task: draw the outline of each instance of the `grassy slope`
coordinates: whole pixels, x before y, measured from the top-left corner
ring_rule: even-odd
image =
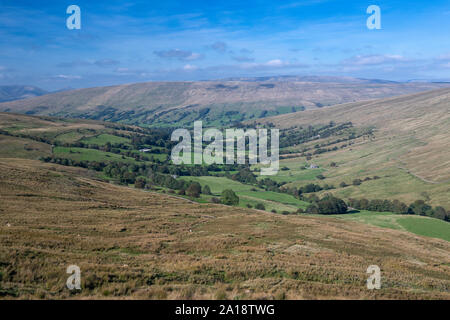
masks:
[[[102,134],[94,136],[87,138],[82,139],[79,141],[90,144],[95,144],[101,146],[102,146],[108,143],[108,142],[112,144],[117,143],[121,143],[128,144],[130,143],[130,139],[125,138],[108,134]]]
[[[348,221],[353,221],[360,222],[384,228],[407,231],[419,235],[442,239],[445,240],[450,241],[450,223],[441,220],[419,216],[407,216],[395,214],[388,212],[372,212],[363,210],[357,213],[351,213],[344,215],[331,215],[331,216]]]
[[[397,299],[450,298],[448,291],[450,275],[450,242],[416,236],[402,231],[378,228],[359,223],[326,217],[280,216],[258,211],[208,204],[197,204],[167,196],[104,183],[90,179],[85,170],[17,159],[0,159],[0,273],[0,292],[8,298],[73,298],[96,297],[171,299],[227,298],[234,299],[266,299],[287,297],[292,299],[331,298],[377,299],[384,298]],[[83,291],[73,296],[65,289],[66,269],[71,263],[81,267]],[[382,268],[382,290],[366,290],[366,267],[374,263]]]
[[[35,135],[50,136],[68,142],[74,142],[81,139],[98,144],[103,144],[107,142],[125,142],[129,140],[108,134],[101,134],[95,133],[108,130],[97,123],[81,121],[77,122],[51,121],[34,117],[8,114],[1,114],[0,121],[2,128],[18,132],[31,133]],[[272,192],[266,192],[256,187],[257,191],[251,191],[252,187],[229,179],[217,177],[187,177],[183,179],[199,181],[203,185],[208,184],[216,197],[226,188],[231,188],[240,196],[240,207],[245,207],[249,204],[254,207],[258,203],[263,203],[267,211],[275,210],[279,212],[286,211],[293,212],[300,208],[305,208],[308,204],[289,195]],[[290,181],[294,185],[303,185],[307,183],[333,183],[337,186],[340,181],[332,177],[335,168],[325,168],[301,170],[305,165],[307,161],[296,159],[282,160],[282,165],[291,168],[287,171],[280,171],[278,175],[273,178],[277,181]],[[0,135],[0,157],[37,159],[38,157],[51,155],[51,149],[49,145],[31,140]],[[364,197],[368,194],[374,197],[383,197],[383,194],[389,191],[396,195],[405,191],[405,187],[401,190],[396,190],[396,181],[398,182],[399,177],[395,171],[389,172],[379,181],[364,182],[360,187],[351,186],[333,191],[346,198],[350,195]],[[108,161],[112,160],[117,161],[134,162],[132,158],[123,158],[118,155],[97,150],[56,147],[53,153],[61,157],[67,157],[77,160]],[[394,227],[401,230],[401,226],[397,223],[389,225],[386,220],[399,219],[396,215],[385,219],[381,218],[380,214],[376,213],[372,215],[368,214],[360,221],[383,227]],[[416,184],[403,180],[405,186],[409,186],[411,192],[415,192]],[[402,228],[417,234],[428,235],[417,228]],[[315,178],[320,173],[326,174],[327,180],[320,181]],[[342,216],[351,219],[357,219],[359,214],[354,215]],[[202,196],[202,201],[208,202],[211,196]],[[320,159],[315,159],[314,161],[326,167],[326,163],[322,163]],[[156,157],[163,157],[166,155],[152,155]],[[350,183],[351,179],[347,177],[346,182]]]
[[[349,104],[292,114],[288,117],[281,116],[267,119],[279,126],[284,127],[322,123],[351,121],[357,126],[376,126],[375,139],[359,139],[357,144],[339,151],[325,153],[314,157],[313,161],[326,171],[322,173],[327,179],[322,182],[337,186],[341,182],[351,183],[353,179],[377,175],[383,179],[364,183],[358,187],[340,188],[332,192],[344,198],[353,197],[358,198],[365,197],[370,199],[381,198],[398,199],[409,203],[420,198],[434,205],[440,205],[450,208],[450,198],[448,194],[450,186],[450,134],[448,130],[450,123],[450,89],[444,89],[436,91],[374,101]],[[297,162],[305,162],[304,158],[282,160],[280,165],[295,168]],[[307,183],[301,181],[300,177],[293,184],[298,186]],[[333,169],[329,166],[331,162],[336,162],[339,166]],[[288,170],[281,174],[289,174]]]
[[[256,119],[263,115],[268,116],[285,113],[303,107],[316,109],[316,104],[326,105],[379,98],[428,90],[445,86],[440,84],[362,83],[283,81],[266,82],[262,81],[204,81],[200,82],[152,82],[66,91],[47,95],[23,101],[18,101],[0,104],[0,111],[4,111],[68,117],[88,117],[93,119],[121,121],[127,123],[137,123],[149,125],[191,125],[197,118],[216,126],[241,120]],[[199,112],[210,108],[206,114]],[[239,113],[227,114],[231,110]]]
[[[254,206],[258,203],[263,203],[267,211],[274,209],[278,211],[286,211],[293,212],[300,208],[307,208],[308,203],[297,199],[290,195],[268,191],[248,185],[222,177],[215,177],[208,176],[204,177],[183,177],[183,179],[190,181],[198,181],[202,186],[207,185],[209,186],[213,195],[220,196],[221,192],[226,189],[232,189],[240,198],[240,206],[245,207],[249,204]],[[256,189],[258,191],[252,191],[252,189]]]
[[[98,150],[81,148],[56,147],[55,147],[53,152],[55,156],[60,157],[68,158],[73,160],[82,161],[102,161],[106,162],[108,161],[129,162],[133,162],[134,160],[133,158],[125,157],[125,159],[122,159],[122,156],[117,154],[102,151]]]

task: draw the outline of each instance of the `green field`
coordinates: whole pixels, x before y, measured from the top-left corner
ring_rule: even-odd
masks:
[[[53,152],[56,156],[60,157],[67,158],[78,161],[95,161],[102,162],[100,161],[106,162],[110,161],[127,162],[132,162],[136,161],[132,158],[127,157],[126,156],[124,160],[121,155],[116,154],[102,151],[93,149],[80,148],[62,147],[55,147]]]
[[[106,145],[108,142],[112,144],[119,143],[129,144],[130,143],[130,139],[117,136],[109,134],[101,134],[91,137],[83,139],[79,141],[89,144],[93,144],[101,146]]]
[[[445,240],[450,241],[450,223],[437,219],[419,216],[410,216],[400,215],[388,212],[377,212],[363,211],[363,210],[357,213],[352,213],[341,215],[327,215],[329,216],[350,221],[359,222],[372,225],[379,227],[407,231],[418,235],[442,239]]]
[[[397,221],[403,228],[410,232],[420,235],[429,237],[438,238],[450,241],[450,223],[441,220],[429,218],[421,217],[403,217]]]
[[[56,141],[64,143],[73,143],[78,141],[84,137],[85,136],[83,133],[76,131],[72,131],[64,133],[63,133],[56,136],[55,139]]]
[[[302,170],[297,168],[297,164],[292,165],[288,163],[281,161],[280,164],[280,168],[285,166],[291,169],[284,171],[280,169],[276,175],[269,177],[273,180],[277,182],[282,182],[293,183],[293,185],[302,185],[319,180],[316,177],[316,176],[323,173],[325,170],[320,168],[316,169],[308,169]],[[264,179],[266,176],[259,176],[258,179]]]
[[[305,209],[309,205],[308,203],[295,198],[291,195],[268,191],[248,185],[222,177],[202,176],[204,177],[182,177],[189,182],[190,180],[199,182],[202,186],[207,185],[210,187],[212,193],[216,196],[220,196],[221,192],[226,189],[231,189],[239,196],[240,200],[239,206],[245,207],[249,204],[254,206],[258,203],[263,203],[267,211],[271,211],[273,209],[277,210],[277,212],[284,211],[294,212],[299,208]]]

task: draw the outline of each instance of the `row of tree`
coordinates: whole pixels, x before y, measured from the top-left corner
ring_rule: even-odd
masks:
[[[332,214],[343,214],[347,213],[348,207],[345,201],[330,194],[326,194],[320,199],[316,198],[312,201],[311,205],[306,208],[306,213],[313,214],[325,214],[323,215]]]
[[[350,207],[360,210],[365,210],[379,212],[393,212],[399,214],[412,214],[416,215],[427,216],[439,219],[446,221],[450,221],[450,212],[441,206],[433,207],[427,204],[422,200],[417,200],[411,204],[407,205],[399,200],[381,200],[377,199],[373,200],[361,199],[349,199],[348,203]]]

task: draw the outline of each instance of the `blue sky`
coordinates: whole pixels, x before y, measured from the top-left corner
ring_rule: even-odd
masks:
[[[316,75],[347,76],[396,80],[424,79],[433,80],[450,79],[450,1],[379,0],[361,1],[324,0],[284,1],[249,0],[205,1],[77,1],[0,1],[0,84],[29,84],[52,90],[70,87],[75,88],[149,81],[207,80],[234,77],[278,75]],[[66,8],[73,3],[81,8],[81,30],[69,30],[66,26]],[[369,15],[365,12],[369,5],[378,5],[381,9],[382,30],[369,30],[365,24]]]

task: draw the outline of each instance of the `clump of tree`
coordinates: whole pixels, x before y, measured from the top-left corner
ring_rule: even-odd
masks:
[[[207,185],[205,185],[202,190],[202,193],[206,195],[210,195],[212,194],[211,191],[210,187]]]
[[[258,203],[255,205],[255,209],[261,210],[265,210],[265,207],[263,203]]]
[[[186,190],[186,195],[190,197],[199,198],[201,193],[201,185],[197,182],[192,182]]]
[[[230,189],[227,189],[223,191],[221,195],[221,200],[223,204],[232,206],[234,205],[238,205],[239,203],[239,198],[234,191]]]
[[[308,184],[304,186],[299,188],[298,190],[298,194],[299,196],[303,194],[310,193],[318,192],[323,190],[323,189],[320,185],[314,184]]]
[[[221,200],[220,199],[216,197],[212,197],[210,200],[211,202],[217,204],[221,203]]]
[[[348,205],[353,208],[360,210],[365,210],[379,212],[391,212],[399,214],[407,214],[416,215],[427,216],[439,219],[446,221],[450,221],[450,212],[444,208],[439,206],[433,208],[433,207],[427,204],[422,200],[417,200],[413,203],[408,206],[404,203],[397,200],[381,200],[379,199],[369,200],[363,198],[363,199],[348,199]]]
[[[134,188],[143,189],[145,188],[147,182],[146,181],[143,177],[138,177],[135,181],[134,186],[136,187]]]
[[[313,203],[307,208],[306,212],[312,214],[344,214],[347,212],[348,208],[347,204],[343,200],[336,197],[332,195],[327,194],[321,200],[317,200]]]
[[[238,181],[243,183],[252,184],[256,184],[257,182],[256,176],[251,172],[249,168],[245,168],[243,169],[242,169],[237,173],[231,176],[232,180]]]

